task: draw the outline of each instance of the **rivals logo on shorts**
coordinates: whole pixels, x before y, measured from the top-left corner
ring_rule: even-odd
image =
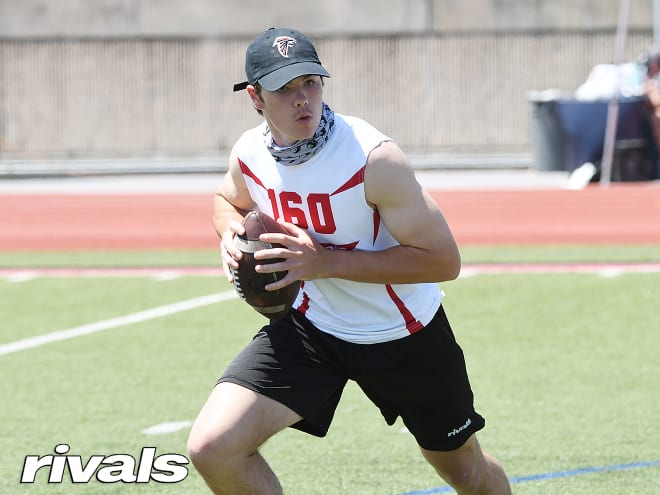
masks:
[[[147,483],[153,481],[160,483],[176,483],[185,479],[189,473],[186,466],[190,462],[185,456],[178,454],[165,454],[156,456],[156,447],[143,447],[139,459],[127,454],[99,455],[92,455],[85,463],[80,455],[66,455],[70,449],[69,444],[57,444],[54,449],[55,455],[29,455],[25,457],[21,477],[21,483],[35,483],[37,473],[44,468],[48,473],[48,483],[62,483],[65,473],[68,472],[72,483],[88,483],[94,478],[102,483]]]
[[[447,436],[448,438],[457,435],[470,426],[472,422],[470,418],[468,418],[465,424],[462,425],[458,428],[454,428],[452,431],[448,432]]]

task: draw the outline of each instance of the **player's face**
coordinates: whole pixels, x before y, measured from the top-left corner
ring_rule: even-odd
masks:
[[[256,107],[261,110],[268,123],[275,143],[280,146],[289,146],[298,141],[312,137],[316,131],[321,120],[323,100],[323,85],[321,77],[317,75],[306,75],[294,79],[281,88],[273,92],[261,89],[261,100],[253,101]]]

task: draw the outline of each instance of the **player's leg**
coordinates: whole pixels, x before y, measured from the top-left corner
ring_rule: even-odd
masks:
[[[216,386],[194,423],[188,441],[188,449],[191,460],[208,485],[215,494],[234,494],[239,493],[262,494],[280,494],[282,490],[276,477],[268,465],[257,450],[270,436],[300,420],[300,416],[287,407],[274,400],[233,383],[223,382]]]
[[[216,494],[280,494],[281,490],[279,482],[257,450],[270,437],[289,425],[315,436],[324,436],[327,432],[347,378],[345,373],[330,364],[333,354],[326,355],[329,343],[318,341],[329,337],[315,329],[300,314],[295,321],[292,315],[281,320],[273,321],[260,330],[227,367],[192,428],[189,440],[189,451],[193,463]]]
[[[443,479],[454,488],[459,495],[511,495],[511,488],[505,473],[499,462],[487,453],[481,450],[479,443],[475,435],[472,435],[465,444],[453,451],[432,451],[421,448],[422,453],[426,459]]]
[[[475,434],[485,426],[485,419],[474,409],[474,399],[462,350],[456,340],[442,306],[432,321],[422,330],[406,338],[387,343],[371,346],[371,351],[362,356],[364,373],[358,378],[358,383],[368,396],[380,409],[388,424],[393,424],[399,415],[408,429],[415,436],[424,456],[440,475],[461,494],[487,494],[508,495],[510,491],[507,478],[497,462],[481,450]]]

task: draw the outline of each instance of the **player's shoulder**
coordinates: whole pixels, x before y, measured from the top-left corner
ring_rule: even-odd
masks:
[[[361,133],[378,133],[383,134],[376,127],[367,121],[359,117],[349,115],[339,114],[335,113],[335,119],[336,123],[339,127],[343,126],[356,132]]]
[[[413,169],[406,155],[394,141],[385,141],[371,151],[368,157],[365,168],[364,181],[366,196],[369,203],[377,207],[386,204],[390,204],[394,201],[400,204],[411,198],[411,194],[418,194],[419,188]],[[398,194],[391,194],[394,190]]]
[[[236,141],[233,148],[238,150],[244,147],[249,147],[253,146],[258,142],[264,142],[263,138],[266,128],[266,124],[267,123],[263,122],[255,127],[245,130],[241,135]]]
[[[407,156],[397,143],[391,140],[387,140],[380,143],[375,147],[368,156],[365,168],[365,185],[380,189],[391,191],[411,179],[414,175],[413,169]]]
[[[367,156],[377,147],[383,142],[392,141],[392,139],[367,121],[358,117],[336,114],[335,120],[337,128],[336,130],[338,135],[349,141],[355,141]]]
[[[378,144],[371,152],[368,157],[366,164],[368,168],[383,170],[393,168],[401,168],[410,169],[411,167],[410,163],[406,155],[400,147],[393,140],[386,140]]]
[[[263,123],[258,126],[244,131],[238,139],[237,139],[232,147],[230,154],[230,168],[233,166],[238,166],[238,160],[249,161],[252,156],[259,151],[261,147],[265,148],[264,139],[265,123]]]

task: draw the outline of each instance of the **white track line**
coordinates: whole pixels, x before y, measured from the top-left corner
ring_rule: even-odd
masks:
[[[603,276],[617,276],[626,273],[660,273],[660,262],[643,262],[589,263],[574,262],[576,263],[499,263],[477,264],[464,264],[461,273],[461,277],[468,277],[476,275],[499,274],[546,274],[550,273],[559,274],[568,273],[597,274]]]
[[[221,268],[215,267],[208,267],[142,268],[42,268],[28,269],[0,268],[0,279],[10,282],[25,282],[44,277],[150,277],[156,280],[165,281],[184,276],[222,276]],[[607,275],[618,275],[624,273],[655,273],[660,272],[660,262],[605,262],[587,263],[583,262],[547,263],[479,263],[471,264],[465,263],[462,268],[462,273],[464,277],[476,275],[491,274],[559,273],[591,273]]]
[[[86,278],[125,277],[149,277],[159,280],[169,280],[183,276],[223,276],[222,267],[175,267],[171,268],[151,267],[103,268],[73,268],[63,267],[61,268],[0,268],[0,277],[10,282],[21,282],[43,277],[54,277],[75,278],[82,277]]]
[[[0,356],[18,352],[37,347],[118,327],[145,321],[182,312],[228,300],[236,297],[236,293],[232,290],[191,299],[157,307],[119,317],[104,320],[72,328],[25,339],[6,344],[0,345]]]

